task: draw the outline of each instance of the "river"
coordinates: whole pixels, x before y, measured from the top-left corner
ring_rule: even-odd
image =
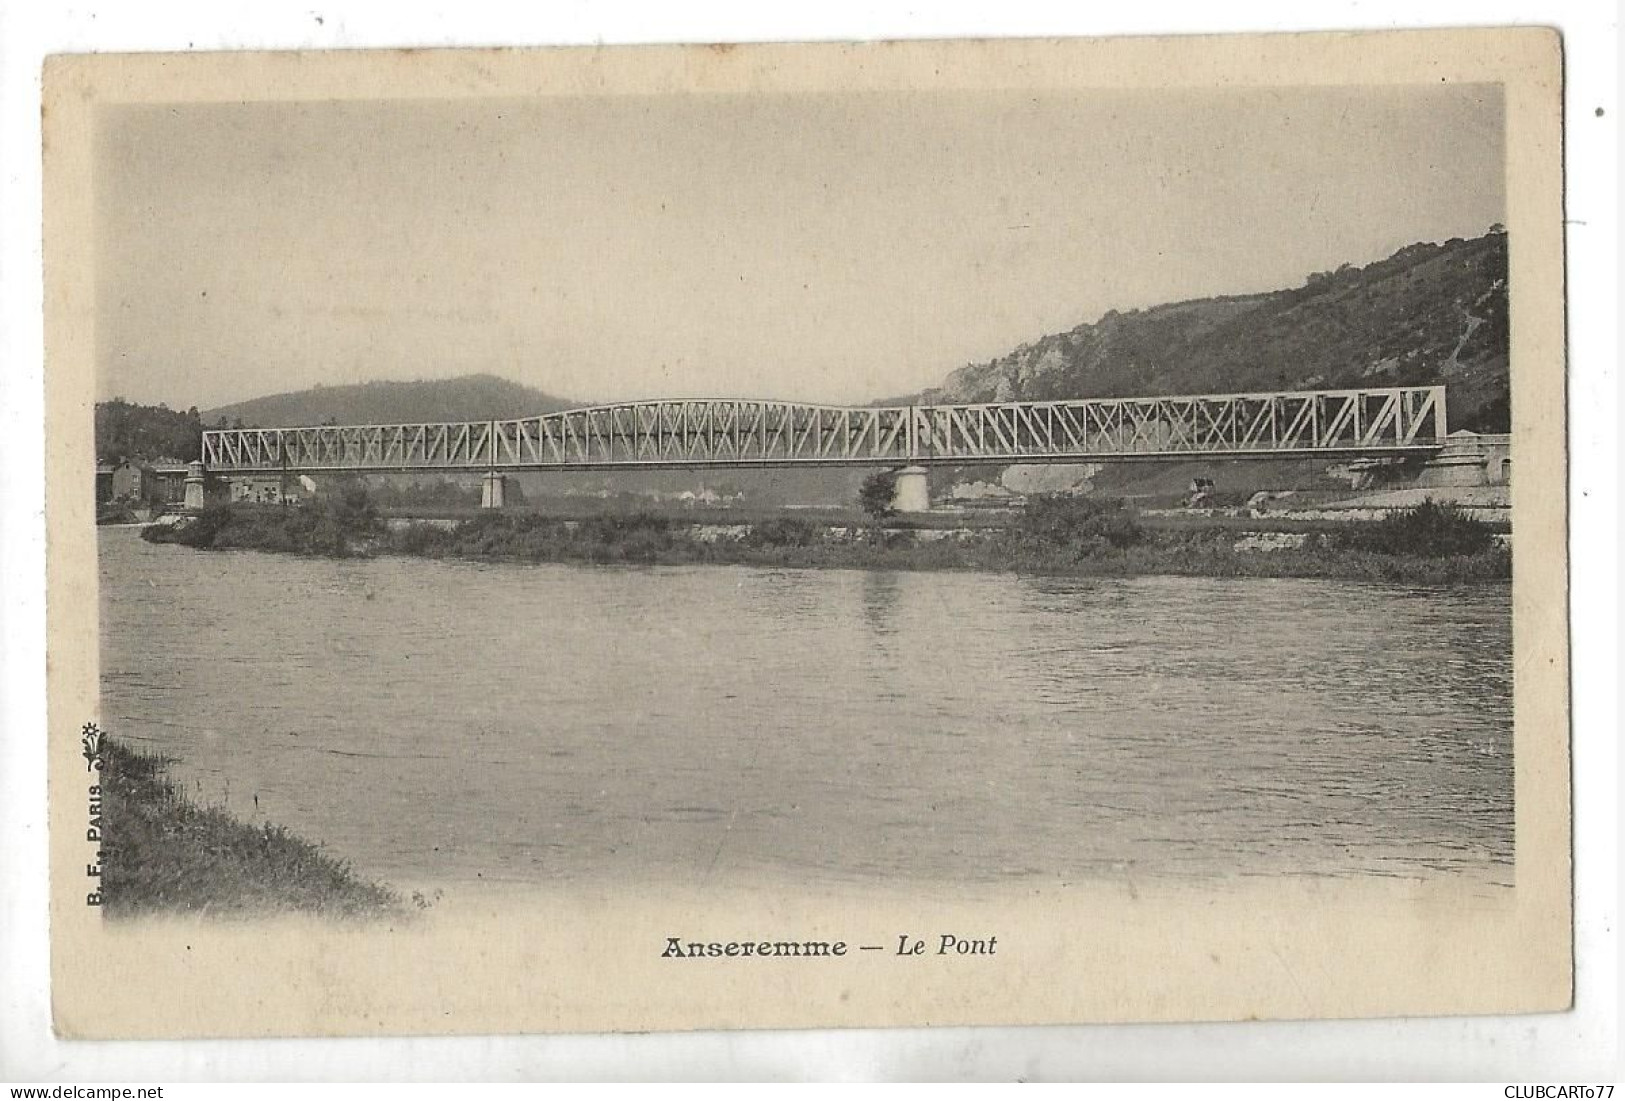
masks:
[[[118,738],[177,758],[171,773],[195,800],[284,825],[349,859],[360,873],[398,885],[609,883],[1027,883],[1283,876],[1469,877],[1484,884],[1512,883],[1511,589],[1505,585],[1434,589],[1292,579],[1059,579],[980,574],[700,567],[618,568],[411,559],[332,560],[146,545],[132,528],[100,532],[102,724]]]

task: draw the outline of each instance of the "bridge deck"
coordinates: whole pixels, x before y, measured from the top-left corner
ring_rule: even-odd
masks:
[[[1444,446],[1446,431],[1444,387],[1432,387],[882,407],[840,407],[744,400],[643,401],[581,408],[519,419],[450,423],[213,430],[203,433],[203,462],[212,472],[590,469],[1077,462],[1183,458],[1427,455]]]

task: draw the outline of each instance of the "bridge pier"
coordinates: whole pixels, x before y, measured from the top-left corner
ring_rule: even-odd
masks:
[[[906,466],[894,472],[895,479],[892,506],[898,513],[916,513],[929,511],[931,506],[927,470],[919,466]]]
[[[1509,484],[1511,471],[1510,434],[1477,434],[1461,430],[1448,437],[1444,447],[1425,464],[1418,480],[1418,486],[1431,487],[1493,486]]]
[[[482,483],[481,508],[490,509],[502,509],[505,505],[505,496],[506,480],[504,475],[498,472],[492,471],[485,475]]]
[[[188,470],[183,482],[184,489],[183,508],[189,512],[197,512],[202,510],[206,503],[206,486],[207,478],[205,465],[200,461],[194,461],[188,464]]]

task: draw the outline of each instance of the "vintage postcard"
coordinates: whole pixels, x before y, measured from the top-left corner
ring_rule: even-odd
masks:
[[[53,1003],[65,1038],[157,1038],[1220,1020],[1540,1012],[1568,1007],[1571,989],[1560,41],[1539,28],[1209,38],[52,57],[44,75]]]

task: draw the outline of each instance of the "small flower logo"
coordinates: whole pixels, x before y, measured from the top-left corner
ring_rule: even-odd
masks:
[[[81,732],[82,752],[87,762],[87,771],[92,770],[101,754],[102,732],[96,723],[92,722],[83,725]]]

